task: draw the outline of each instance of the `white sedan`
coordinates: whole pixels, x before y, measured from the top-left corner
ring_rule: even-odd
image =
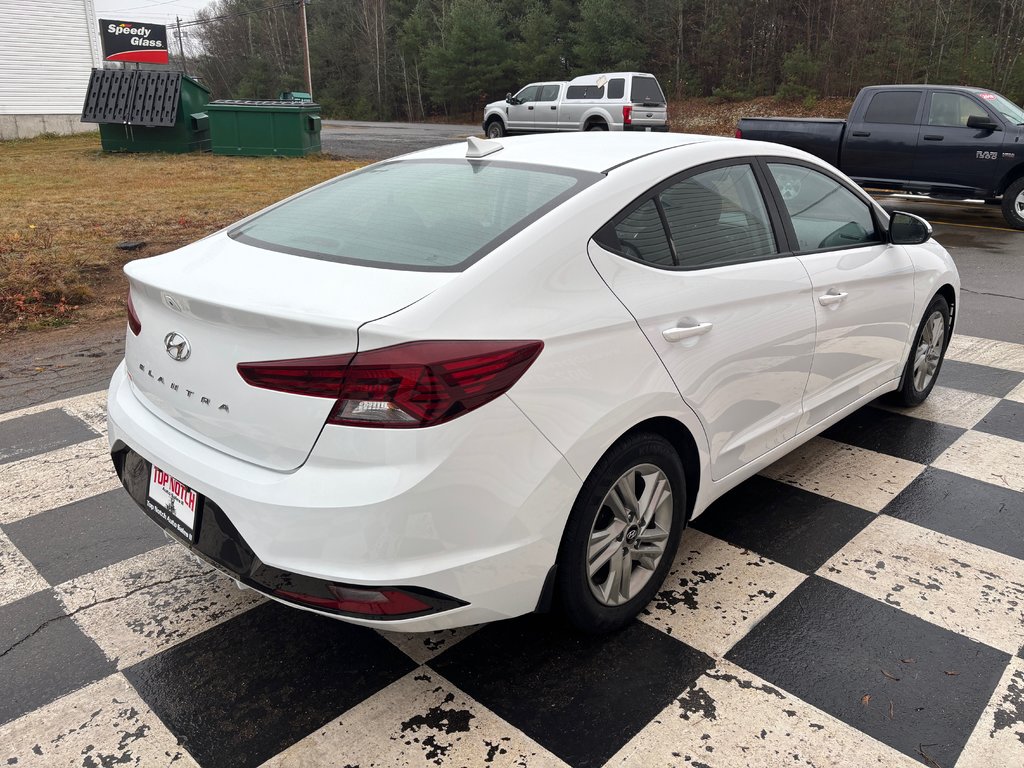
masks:
[[[722,494],[867,402],[886,393],[910,406],[925,400],[937,379],[958,304],[957,268],[924,221],[904,212],[889,216],[842,174],[808,154],[778,145],[680,134],[593,133],[465,142],[385,161],[319,185],[180,250],[129,264],[129,323],[125,359],[112,378],[108,407],[112,457],[123,484],[142,509],[182,544],[244,585],[289,604],[355,623],[398,630],[432,630],[511,617],[556,606],[578,628],[595,633],[620,628],[642,609],[663,582],[686,524]]]

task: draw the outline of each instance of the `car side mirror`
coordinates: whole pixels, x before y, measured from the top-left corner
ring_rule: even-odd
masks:
[[[896,245],[916,245],[926,243],[932,236],[933,230],[931,226],[925,219],[910,213],[896,211],[890,216],[889,233],[889,242]]]
[[[991,131],[1000,130],[1000,125],[987,116],[970,115],[967,120],[967,127],[978,130],[984,130]]]
[[[510,92],[506,94],[505,101],[510,104],[514,103],[514,101],[511,92]]]

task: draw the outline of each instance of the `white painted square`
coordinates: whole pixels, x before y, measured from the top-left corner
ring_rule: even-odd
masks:
[[[1004,437],[976,431],[967,431],[933,462],[932,466],[1024,493],[1024,443]]]
[[[206,565],[198,563],[181,545],[169,544],[64,583],[55,588],[57,595],[80,628],[122,669],[169,648],[261,603],[265,599],[253,590],[240,591],[232,580]]]
[[[473,699],[431,669],[423,667],[410,673],[263,764],[264,768],[305,768],[313,766],[359,765],[364,766],[426,766],[430,765],[511,767],[516,766],[564,767],[565,763]]]
[[[818,570],[819,575],[937,625],[1013,654],[1024,644],[1024,561],[885,515],[873,521]]]
[[[763,470],[761,475],[874,512],[879,512],[923,471],[924,465],[819,437],[812,440]]]
[[[1024,766],[1024,660],[1013,657],[996,687],[992,697],[965,746],[956,764],[956,768],[993,768],[1000,766]]]
[[[972,428],[1000,402],[1000,398],[939,386],[935,386],[924,404],[911,408],[895,406],[883,399],[875,401],[873,405],[882,409],[912,417],[966,429]]]
[[[50,586],[7,536],[0,532],[0,606],[8,604],[41,590],[46,589]]]
[[[721,657],[805,579],[803,574],[747,550],[741,549],[695,529],[684,530],[680,548],[662,588],[640,616],[642,621],[712,656]]]

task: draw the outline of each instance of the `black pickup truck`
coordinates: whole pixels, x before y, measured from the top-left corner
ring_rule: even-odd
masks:
[[[982,88],[932,85],[890,85],[866,87],[859,92],[847,120],[823,119],[741,118],[735,135],[740,138],[775,142],[802,149],[831,163],[866,188],[895,189],[953,199],[981,199],[1000,204],[1008,225],[1024,230],[1024,110],[1000,94]]]

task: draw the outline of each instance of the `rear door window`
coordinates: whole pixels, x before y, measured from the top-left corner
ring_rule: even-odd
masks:
[[[555,84],[549,84],[542,86],[540,95],[536,100],[540,102],[549,102],[557,100],[559,91],[559,85]]]
[[[341,177],[276,206],[230,231],[229,236],[241,242],[266,249],[328,261],[427,271],[459,271],[588,185],[604,177],[600,174],[509,163],[458,160],[410,161],[382,163]]]
[[[912,125],[917,123],[917,115],[922,96],[922,91],[885,91],[874,94],[865,113],[864,121],[872,123],[895,124],[903,124]]]
[[[631,102],[638,104],[648,104],[652,106],[665,104],[666,100],[658,82],[654,77],[646,76],[633,76],[631,84]]]

